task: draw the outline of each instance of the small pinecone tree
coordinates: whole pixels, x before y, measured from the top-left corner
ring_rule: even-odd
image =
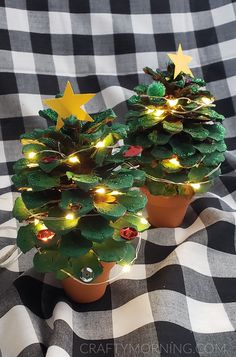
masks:
[[[143,172],[120,167],[111,160],[112,148],[118,141],[126,137],[126,129],[124,124],[110,124],[116,116],[111,109],[91,116],[94,121],[90,122],[79,121],[76,117],[70,116],[64,120],[64,125],[59,131],[53,126],[46,129],[37,129],[20,137],[25,157],[17,161],[14,166],[15,174],[12,179],[14,184],[21,192],[21,196],[16,199],[13,211],[14,217],[25,224],[18,229],[17,244],[24,253],[36,247],[36,253],[33,260],[36,270],[40,272],[55,272],[58,279],[63,279],[71,275],[77,278],[81,278],[83,269],[89,267],[94,280],[102,271],[101,261],[109,262],[113,261],[122,265],[128,264],[134,260],[136,251],[131,241],[142,231],[148,228],[148,222],[136,213],[143,209],[146,203],[146,197],[132,186],[143,184],[145,177]],[[38,112],[42,117],[52,120],[57,124],[57,113],[50,109]]]
[[[126,119],[129,130],[125,143],[143,148],[142,154],[132,158],[132,165],[139,165],[146,173],[146,184],[150,192],[155,195],[190,195],[196,192],[206,192],[210,187],[214,178],[220,174],[220,165],[224,160],[224,154],[226,147],[224,140],[225,130],[222,124],[223,116],[212,109],[214,98],[211,93],[204,88],[205,82],[201,79],[191,77],[181,72],[174,80],[174,64],[170,63],[165,71],[153,70],[147,67],[143,70],[155,80],[149,85],[141,84],[133,89],[138,94],[133,96],[127,101],[131,109],[127,112]]]

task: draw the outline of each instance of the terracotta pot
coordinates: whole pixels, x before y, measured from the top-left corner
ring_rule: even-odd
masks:
[[[174,196],[170,196],[152,195],[146,187],[142,187],[141,190],[147,195],[148,201],[146,207],[148,218],[150,224],[156,227],[168,227],[172,228],[177,227],[182,223],[188,207],[192,199],[193,195],[187,196],[182,196],[178,195]]]
[[[62,281],[62,285],[67,295],[74,301],[80,303],[90,303],[95,301],[101,298],[105,293],[108,283],[107,281],[109,278],[110,269],[111,270],[115,264],[115,262],[101,262],[102,266],[103,266],[103,270],[102,274],[97,277],[92,283],[83,283],[73,278],[69,277]],[[102,283],[97,285],[92,285],[95,283]]]

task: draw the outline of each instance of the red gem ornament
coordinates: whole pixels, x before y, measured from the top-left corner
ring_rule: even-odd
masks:
[[[131,240],[135,239],[138,235],[138,231],[135,228],[131,227],[127,227],[120,229],[120,236],[126,240]]]
[[[122,155],[125,157],[133,157],[137,156],[142,152],[143,148],[140,146],[132,146]]]
[[[52,156],[50,157],[46,157],[41,160],[42,162],[47,164],[48,163],[54,162],[54,161],[58,160],[58,157],[56,156]]]
[[[37,239],[42,241],[47,242],[47,241],[52,239],[55,235],[56,234],[48,229],[42,229],[44,230],[40,230],[37,234]]]

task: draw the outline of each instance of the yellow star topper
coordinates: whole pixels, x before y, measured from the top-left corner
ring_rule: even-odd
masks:
[[[183,72],[192,76],[193,78],[193,75],[188,65],[192,59],[192,57],[187,55],[184,55],[183,53],[181,44],[179,44],[178,50],[176,54],[173,54],[169,53],[168,55],[170,59],[171,59],[175,66],[174,79],[177,77],[180,72]]]
[[[90,115],[80,107],[85,104],[95,96],[95,94],[74,94],[72,87],[70,82],[68,80],[63,96],[59,98],[52,98],[46,99],[42,102],[50,108],[57,112],[58,116],[56,130],[60,130],[64,124],[63,118],[66,118],[73,114],[78,120],[83,121],[88,121],[92,122],[93,120]]]

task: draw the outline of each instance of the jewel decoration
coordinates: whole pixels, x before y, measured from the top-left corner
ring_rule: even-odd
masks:
[[[133,157],[137,156],[142,152],[143,148],[140,146],[132,146],[125,152],[124,152],[123,156],[126,157]]]
[[[168,55],[170,59],[171,59],[175,66],[174,79],[178,76],[179,73],[183,72],[192,76],[193,78],[193,75],[188,65],[192,59],[192,57],[187,55],[184,55],[183,53],[181,44],[179,44],[178,50],[176,54],[173,54],[169,53]]]
[[[70,204],[70,209],[72,212],[76,212],[78,210],[82,207],[80,204]]]
[[[52,239],[55,235],[55,233],[48,229],[44,229],[39,231],[38,231],[37,235],[37,239],[41,241],[47,242],[47,241]]]
[[[41,159],[41,162],[45,163],[45,164],[53,162],[58,160],[58,157],[56,156],[52,156],[50,157],[46,157]]]
[[[120,236],[126,240],[130,241],[134,239],[138,236],[138,232],[135,228],[131,227],[127,227],[120,229]]]
[[[94,278],[94,274],[93,270],[89,267],[83,267],[80,272],[80,280],[86,283],[87,283],[91,282]]]
[[[90,115],[83,110],[81,106],[85,104],[95,96],[95,94],[75,94],[72,87],[70,82],[68,81],[63,95],[62,97],[56,98],[45,99],[43,102],[50,108],[57,112],[58,116],[57,124],[56,126],[56,130],[60,130],[64,124],[62,118],[64,119],[72,115],[76,117],[79,121],[87,121],[92,122],[93,120]]]

